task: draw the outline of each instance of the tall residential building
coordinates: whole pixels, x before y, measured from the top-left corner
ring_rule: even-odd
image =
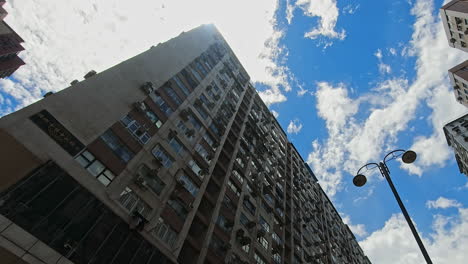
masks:
[[[0,59],[0,78],[5,78],[9,76],[14,72],[21,66],[25,64],[23,60],[19,58],[17,54],[24,49],[21,44],[24,40],[7,24],[3,20],[7,14],[7,12],[3,7],[6,1],[4,0],[0,0]]]
[[[444,126],[444,131],[448,145],[454,150],[455,156],[460,172],[468,176],[468,114],[450,122]]]
[[[466,60],[466,61],[454,67],[449,70],[449,77],[454,89],[454,94],[457,101],[458,102],[463,105],[467,107],[468,107],[468,60]]]
[[[204,25],[151,48],[147,51],[98,74],[91,72],[82,82],[73,81],[72,86],[0,119],[0,259],[5,263],[124,263],[183,263],[260,263],[370,263],[349,228],[342,220],[315,177],[250,83],[249,76],[216,28],[211,25]]]
[[[468,0],[454,0],[441,7],[440,12],[441,17],[447,38],[450,46],[464,51],[468,51],[467,42],[468,44]]]

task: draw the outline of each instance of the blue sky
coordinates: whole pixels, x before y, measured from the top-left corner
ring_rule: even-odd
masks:
[[[393,180],[418,228],[435,263],[463,263],[468,257],[468,190],[467,177],[459,173],[451,150],[447,147],[442,130],[443,124],[467,112],[454,98],[447,76],[447,69],[467,59],[468,54],[448,47],[438,13],[443,1],[421,0],[385,1],[320,0],[256,1],[217,1],[211,0],[189,1],[142,1],[138,6],[119,0],[96,4],[91,1],[55,1],[26,3],[10,0],[6,5],[9,15],[6,20],[26,41],[26,50],[20,54],[27,63],[9,79],[0,81],[0,116],[36,101],[46,92],[64,89],[72,79],[79,79],[92,68],[99,72],[156,44],[204,23],[215,23],[250,74],[261,95],[278,118],[289,138],[312,168],[343,218],[352,228],[366,253],[374,263],[423,263],[422,258],[386,182],[375,171],[368,173],[368,184],[360,189],[352,186],[352,176],[365,162],[378,161],[389,151],[397,148],[412,148],[420,155],[414,165],[408,166],[396,161],[389,162]]]

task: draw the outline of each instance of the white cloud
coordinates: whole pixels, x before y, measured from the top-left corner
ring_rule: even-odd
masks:
[[[348,215],[344,215],[342,218],[343,222],[348,225],[351,230],[355,236],[362,237],[367,236],[368,232],[367,232],[365,227],[363,224],[359,224],[353,225],[349,216]]]
[[[311,39],[316,39],[320,37],[325,37],[331,39],[336,39],[343,40],[346,36],[345,30],[342,29],[338,31],[336,29],[336,25],[338,20],[339,14],[339,10],[337,6],[336,0],[299,0],[293,5],[289,3],[287,6],[287,18],[290,24],[293,16],[293,12],[295,8],[299,8],[303,11],[303,15],[310,17],[317,17],[319,22],[317,26],[313,27],[310,31],[305,33],[304,36]],[[323,44],[327,46],[331,45],[331,41],[325,41]]]
[[[312,151],[309,155],[308,161],[329,196],[333,196],[336,192],[342,188],[341,183],[344,173],[353,175],[360,166],[370,161],[378,161],[386,152],[396,148],[398,144],[398,137],[409,130],[409,123],[417,118],[416,113],[419,105],[426,104],[432,111],[427,120],[432,129],[430,136],[426,136],[410,133],[414,140],[412,148],[418,153],[418,159],[414,165],[401,165],[411,173],[421,175],[424,171],[434,166],[443,166],[451,156],[441,128],[443,124],[463,113],[466,109],[454,101],[446,70],[462,61],[465,53],[448,47],[446,38],[438,16],[433,14],[434,9],[430,0],[419,0],[412,9],[412,13],[416,18],[413,35],[407,53],[416,55],[416,76],[411,82],[403,77],[396,78],[391,77],[376,84],[369,93],[361,95],[357,99],[352,99],[347,96],[348,88],[342,84],[339,88],[326,89],[320,88],[316,94],[317,100],[317,108],[319,115],[327,122],[328,138],[320,142],[316,140],[312,142]],[[343,103],[337,103],[329,100],[335,100],[336,95],[321,96],[320,91],[337,90],[341,91]],[[358,115],[358,106],[365,102],[371,106],[369,110],[361,109]],[[384,56],[379,48],[374,55],[380,60]],[[427,130],[421,132],[427,135]],[[368,177],[370,183],[373,177]],[[434,61],[440,62],[434,65]]]
[[[391,55],[396,56],[397,54],[397,52],[395,48],[390,48],[389,51]]]
[[[74,79],[81,79],[84,74],[92,69],[99,72],[171,38],[202,24],[214,23],[226,39],[254,81],[268,85],[270,90],[262,93],[270,104],[285,101],[286,97],[281,92],[290,88],[288,81],[288,70],[281,60],[285,53],[285,48],[278,45],[283,33],[277,28],[275,14],[278,7],[278,0],[260,0],[252,2],[248,0],[230,1],[204,0],[197,1],[165,0],[142,1],[135,5],[129,5],[127,1],[120,0],[110,1],[73,0],[66,1],[52,0],[47,2],[23,1],[8,1],[5,7],[9,13],[6,20],[25,40],[25,50],[19,54],[28,63],[19,69],[13,76],[19,82],[11,83],[7,80],[0,80],[0,90],[14,97],[22,107],[39,99],[44,92],[62,90]]]
[[[360,7],[360,5],[358,4],[354,6],[350,4],[348,5],[343,8],[343,13],[348,14],[354,14]]]
[[[294,119],[296,120],[291,120],[287,128],[287,132],[290,134],[298,134],[301,130],[303,126],[298,119]]]
[[[273,110],[271,110],[271,112],[275,118],[278,118],[279,117],[279,113],[277,111]]]
[[[379,63],[378,65],[379,71],[382,74],[390,74],[392,70],[391,71],[391,67],[387,64],[383,63],[383,55],[381,49],[378,49],[374,54],[374,56],[378,59]]]
[[[391,67],[387,64],[381,62],[381,63],[378,64],[379,72],[383,74],[390,74],[392,70],[391,71]]]
[[[374,54],[374,56],[380,60],[381,60],[383,56],[382,53],[381,49],[378,49]]]
[[[360,242],[361,247],[373,263],[386,264],[416,264],[425,263],[421,253],[402,214],[395,214],[386,222],[383,228],[374,232],[364,240]],[[440,215],[434,216],[431,234],[426,235],[419,232],[428,253],[434,263],[442,263],[461,264],[465,263],[468,258],[468,251],[465,249],[468,242],[468,209],[459,207],[457,215],[451,217]]]
[[[455,200],[446,198],[444,197],[440,197],[436,200],[430,200],[426,202],[426,207],[432,209],[440,209],[438,208],[444,209],[454,207],[462,207],[462,204]]]

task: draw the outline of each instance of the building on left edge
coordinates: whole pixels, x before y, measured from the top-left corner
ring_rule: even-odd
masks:
[[[4,78],[8,77],[16,71],[20,67],[26,63],[18,56],[18,53],[24,50],[24,47],[20,44],[25,41],[4,21],[4,19],[8,13],[3,7],[6,1],[4,0],[0,0],[0,60],[0,78]]]

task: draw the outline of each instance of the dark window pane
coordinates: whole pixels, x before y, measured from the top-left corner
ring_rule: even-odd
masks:
[[[139,233],[131,232],[128,238],[125,243],[120,250],[118,254],[113,262],[113,264],[129,264],[132,259],[134,255],[138,249],[142,241],[142,238],[137,234]]]
[[[143,239],[143,243],[140,246],[140,247],[136,253],[131,263],[132,264],[143,264],[147,263],[153,252],[153,248],[149,243],[144,240]]]
[[[129,230],[128,228],[128,224],[121,222],[113,231],[111,235],[106,242],[99,251],[94,259],[89,263],[111,263],[115,255],[118,251],[128,235]]]

